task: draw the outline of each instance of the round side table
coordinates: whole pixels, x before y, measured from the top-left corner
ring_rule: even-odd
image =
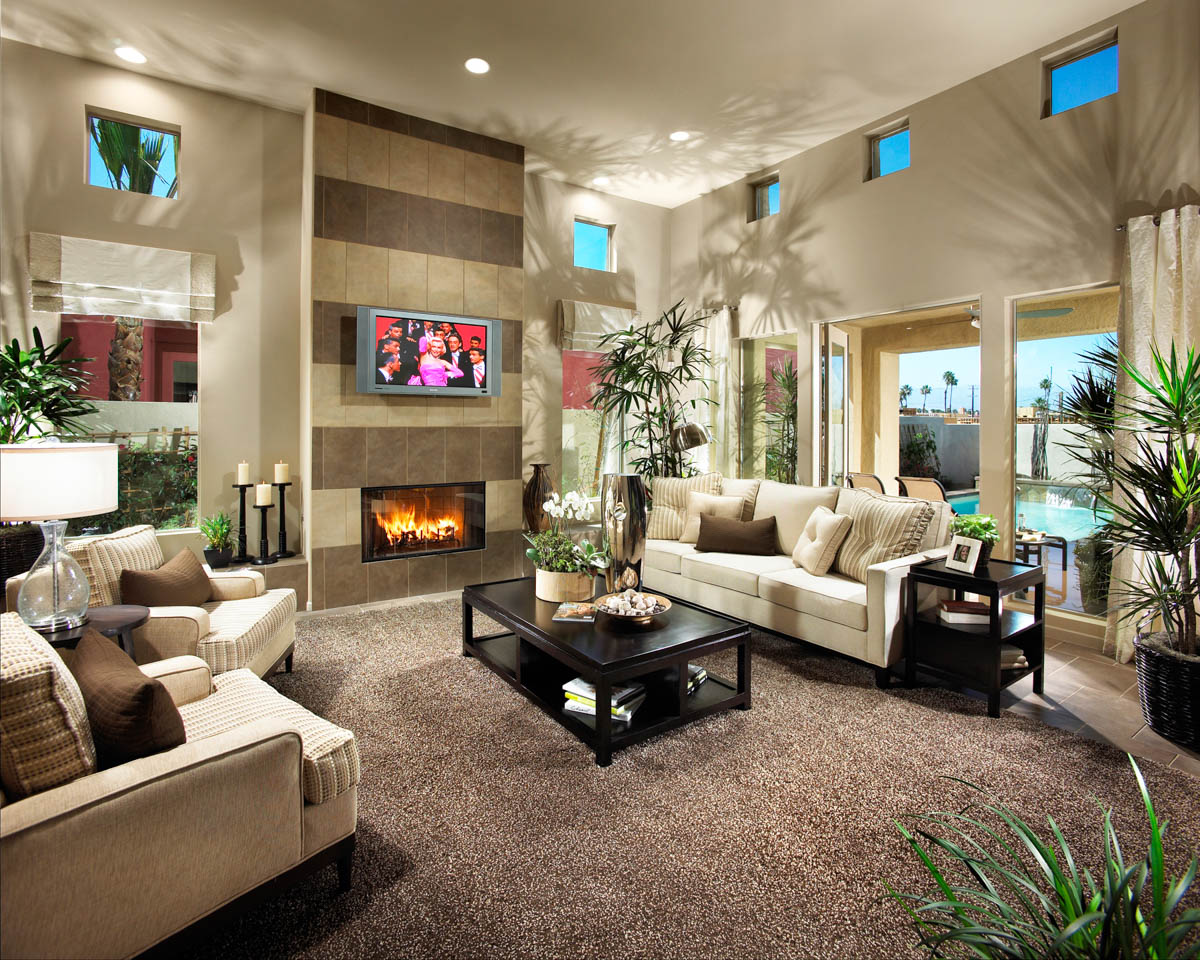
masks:
[[[52,646],[74,649],[86,628],[91,628],[105,636],[117,638],[121,647],[132,659],[134,655],[133,630],[147,621],[150,615],[150,608],[139,605],[124,604],[118,605],[93,607],[88,610],[88,622],[78,627],[42,635]]]

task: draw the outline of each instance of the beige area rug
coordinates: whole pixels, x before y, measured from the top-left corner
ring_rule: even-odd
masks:
[[[755,636],[752,711],[729,711],[616,754],[612,766],[601,770],[581,743],[477,662],[461,657],[459,603],[443,601],[302,621],[297,630],[295,673],[272,680],[280,691],[357,734],[363,761],[354,890],[338,896],[332,867],[232,924],[220,937],[195,946],[205,956],[646,958],[689,957],[915,956],[912,933],[898,907],[880,900],[884,877],[907,888],[925,883],[890,820],[906,813],[959,807],[968,793],[940,777],[962,777],[989,788],[1038,822],[1053,813],[1078,853],[1099,851],[1101,817],[1096,801],[1111,806],[1129,851],[1146,838],[1133,776],[1123,753],[1013,714],[989,720],[983,703],[937,689],[878,691],[870,668],[762,633]],[[1200,781],[1148,761],[1142,764],[1160,813],[1171,819],[1167,848],[1179,857],[1200,846]]]

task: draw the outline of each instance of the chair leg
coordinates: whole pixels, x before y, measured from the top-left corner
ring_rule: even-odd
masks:
[[[292,673],[293,669],[293,658],[294,654],[290,651],[285,660],[285,672]]]
[[[339,892],[346,893],[350,891],[352,883],[353,846],[351,845],[347,852],[337,859],[338,883]]]
[[[875,684],[878,689],[888,689],[890,685],[889,675],[891,674],[887,668],[875,668]]]

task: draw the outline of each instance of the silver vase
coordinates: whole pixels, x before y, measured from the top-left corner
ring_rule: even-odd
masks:
[[[642,478],[635,474],[604,474],[601,495],[601,514],[604,532],[611,558],[610,566],[606,571],[606,587],[609,592],[631,588],[640,589],[642,563],[645,550],[647,524],[646,493]]]

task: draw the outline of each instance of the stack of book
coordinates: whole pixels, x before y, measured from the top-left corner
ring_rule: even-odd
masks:
[[[942,623],[958,624],[988,625],[990,621],[990,608],[988,603],[977,601],[969,601],[943,600],[938,602],[938,616]]]
[[[636,682],[616,687],[611,691],[610,712],[614,721],[629,723],[637,709],[642,705],[646,697],[644,685]],[[591,716],[596,716],[596,693],[594,685],[578,677],[562,685],[565,697],[564,711]]]
[[[707,680],[707,670],[701,665],[688,664],[688,682],[687,691],[690,696],[696,689]]]

